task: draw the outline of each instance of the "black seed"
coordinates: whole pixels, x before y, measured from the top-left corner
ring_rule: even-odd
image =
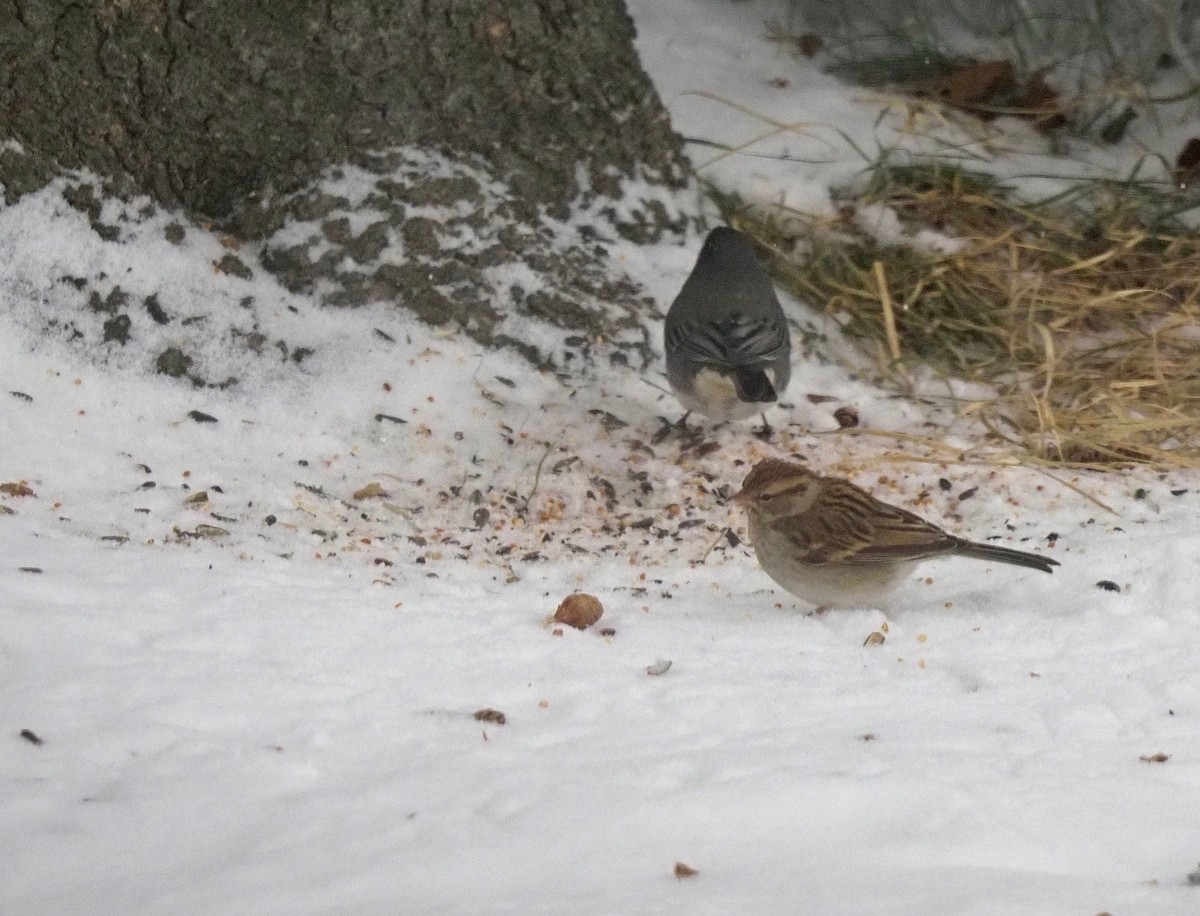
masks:
[[[1120,593],[1121,589],[1119,585],[1109,580],[1102,580],[1096,583],[1097,587],[1107,591],[1116,592]]]

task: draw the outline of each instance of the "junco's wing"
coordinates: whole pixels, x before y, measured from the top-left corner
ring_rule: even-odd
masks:
[[[667,346],[680,356],[700,365],[711,365],[730,369],[745,366],[768,366],[774,360],[787,353],[790,345],[786,324],[769,316],[731,315],[718,320],[702,320],[683,322],[670,328],[667,334]]]

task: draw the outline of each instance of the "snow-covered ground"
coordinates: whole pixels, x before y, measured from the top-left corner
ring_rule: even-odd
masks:
[[[774,441],[759,441],[747,426],[707,430],[701,440],[657,435],[679,412],[657,364],[646,374],[600,361],[571,385],[383,308],[331,311],[281,289],[261,271],[246,281],[213,270],[223,243],[194,225],[178,245],[163,239],[171,214],[138,215],[117,242],[103,242],[53,187],[0,212],[0,913],[26,914],[658,913],[933,914],[1191,914],[1200,912],[1200,888],[1187,885],[1200,857],[1200,676],[1195,660],[1199,477],[1183,473],[1072,474],[957,461],[975,432],[946,408],[902,401],[865,383],[835,327],[801,302],[786,302],[798,329],[827,335],[798,363]],[[766,130],[723,99],[794,126],[735,156],[692,148],[704,175],[759,200],[819,210],[863,165],[830,124],[862,145],[897,142],[901,113],[878,122],[879,104],[763,38],[771,4],[636,0],[640,52],[684,136],[742,145]],[[929,564],[887,607],[813,615],[758,571],[751,550],[723,532],[745,522],[725,500],[757,457],[796,453],[967,536],[1040,549],[1063,562],[1054,576],[960,560]],[[154,294],[178,318],[162,326],[135,309],[145,346],[110,344],[107,362],[83,359],[70,334],[99,335],[103,320],[64,277],[105,275],[136,303]],[[692,265],[700,236],[683,246],[622,247],[617,262],[666,308]],[[232,388],[199,388],[154,373],[150,348],[181,340]],[[254,357],[204,327],[233,327],[315,352],[300,365]],[[599,597],[606,614],[590,631],[546,625],[559,600],[578,589]],[[942,436],[944,453],[883,436],[837,435],[834,409],[855,406],[866,429]],[[1012,125],[1010,172],[1040,142]],[[1128,159],[1176,128],[1128,141]],[[1120,173],[1118,151],[1089,160]],[[62,334],[42,334],[43,316],[57,316]]]

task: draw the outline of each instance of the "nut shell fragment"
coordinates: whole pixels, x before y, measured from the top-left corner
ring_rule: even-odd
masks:
[[[834,413],[834,418],[840,428],[853,428],[859,426],[860,420],[859,413],[855,407],[846,405],[838,408]]]
[[[560,622],[581,630],[590,627],[598,621],[603,614],[603,606],[597,598],[591,595],[583,593],[571,594],[561,602],[554,614],[554,619]]]

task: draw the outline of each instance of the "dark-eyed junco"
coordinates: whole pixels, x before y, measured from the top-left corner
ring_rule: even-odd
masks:
[[[741,420],[762,412],[784,392],[790,378],[790,331],[770,278],[758,261],[749,238],[730,227],[717,227],[708,234],[696,264],[668,312],[665,324],[665,347],[668,381],[685,410],[697,412],[717,421]]]

